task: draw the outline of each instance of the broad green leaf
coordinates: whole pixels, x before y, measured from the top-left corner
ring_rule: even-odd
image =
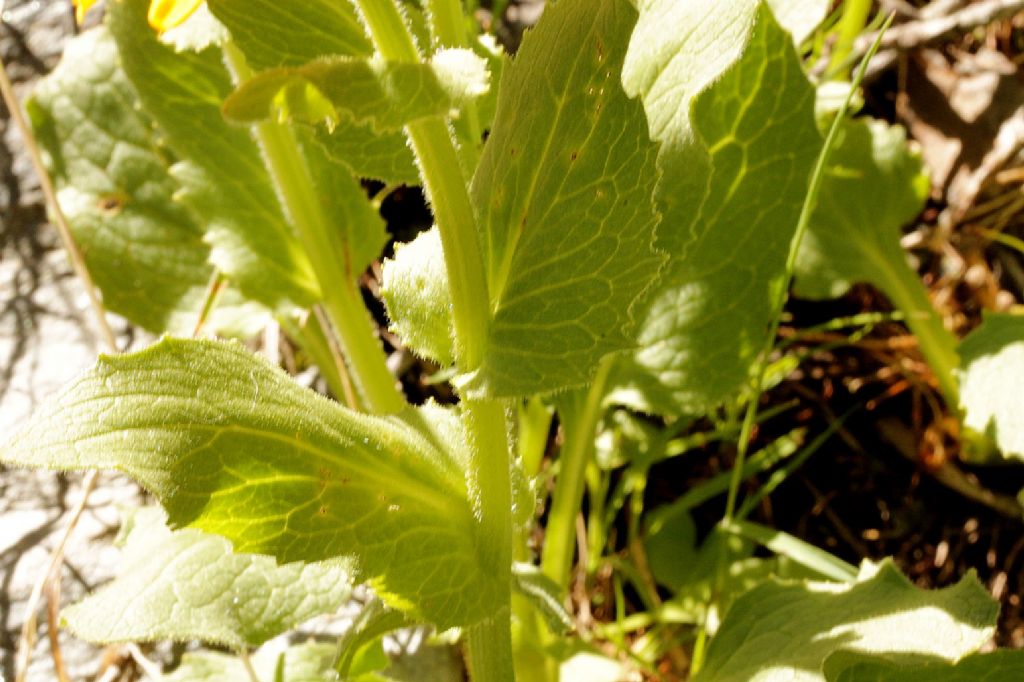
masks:
[[[504,71],[494,125],[471,188],[477,210],[493,313],[482,364],[458,381],[468,396],[522,396],[586,383],[602,355],[631,346],[631,305],[653,278],[662,260],[651,247],[657,217],[651,202],[655,178],[655,147],[649,138],[641,106],[627,98],[617,82],[627,40],[637,15],[626,0],[564,0],[548,7],[536,28],[526,38],[515,60]]]
[[[28,105],[36,135],[46,153],[62,207],[107,308],[152,331],[192,332],[212,273],[202,229],[185,207],[172,199],[179,186],[168,173],[171,154],[157,143],[151,120],[131,104],[138,98],[122,69],[116,46],[105,27],[97,27],[68,42],[62,61],[51,74],[39,82]],[[210,328],[247,335],[261,326],[266,314],[253,304],[240,309],[237,294],[227,293],[209,321]]]
[[[207,0],[210,10],[230,31],[233,39],[245,53],[250,66],[258,71],[283,66],[300,66],[325,55],[372,56],[374,49],[357,16],[354,3],[331,0],[307,0],[283,3],[278,0]]]
[[[252,667],[261,680],[267,682],[327,682],[337,679],[330,665],[336,652],[334,645],[322,643],[306,643],[293,646],[284,651],[268,647],[262,649],[251,656]],[[209,651],[184,653],[181,663],[176,670],[161,677],[161,682],[253,682],[243,663],[237,656]]]
[[[61,469],[101,468],[126,472],[154,494],[165,507],[172,527],[188,525],[227,537],[238,552],[270,554],[282,562],[311,561],[355,555],[354,577],[368,580],[387,603],[443,627],[468,624],[486,616],[503,587],[478,564],[476,528],[459,454],[453,454],[400,418],[377,418],[355,413],[295,384],[286,374],[236,344],[168,339],[136,354],[101,358],[97,366],[41,407],[23,429],[0,450],[0,460],[8,464]]]
[[[271,118],[327,124],[329,129],[344,118],[358,125],[371,125],[375,131],[396,130],[408,123],[427,117],[446,115],[449,111],[485,93],[489,87],[486,63],[472,52],[464,49],[439,51],[429,63],[388,62],[379,58],[356,58],[344,56],[323,57],[298,67],[281,67],[264,71],[244,83],[225,101],[222,110],[229,119],[242,123],[252,123]]]
[[[167,137],[167,145],[184,161],[174,168],[174,175],[183,186],[182,200],[196,211],[206,225],[206,239],[212,245],[211,261],[247,296],[279,311],[308,305],[320,295],[314,276],[284,217],[257,146],[246,130],[226,123],[220,113],[221,102],[232,90],[231,78],[222,63],[219,49],[211,48],[200,53],[178,52],[160,43],[146,22],[146,0],[117,0],[108,6],[107,22],[117,42],[126,73],[138,92],[139,99]]]
[[[250,66],[257,71],[282,67],[299,67],[323,56],[338,55],[353,57],[371,57],[373,49],[358,20],[352,2],[330,0],[311,0],[302,2],[280,3],[273,0],[208,0],[211,12],[227,26]],[[357,176],[379,179],[391,183],[419,184],[419,178],[411,152],[401,131],[377,133],[368,126],[341,120],[331,135],[320,125],[317,130],[317,139],[332,158],[349,166]]]
[[[443,366],[454,364],[453,328],[450,314],[451,298],[439,232],[434,228],[420,234],[411,243],[396,245],[394,258],[384,261],[381,291],[391,322],[390,327],[410,350]]]
[[[864,563],[857,583],[766,583],[737,598],[708,648],[705,664],[694,680],[700,682],[782,682],[825,682],[822,666],[827,657],[837,651],[930,656],[950,662],[975,651],[993,635],[998,606],[972,573],[950,588],[929,591],[915,588],[888,560],[878,565]]]
[[[656,196],[663,215],[656,245],[672,257],[639,310],[639,350],[617,368],[615,398],[645,410],[670,414],[706,408],[737,394],[748,381],[751,366],[763,346],[780,287],[785,284],[785,263],[813,164],[822,145],[813,114],[813,93],[789,38],[777,24],[767,6],[753,0],[708,3],[697,0],[651,0],[641,5],[641,18],[632,40],[623,75],[627,92],[643,97],[653,136],[663,144],[657,161],[662,173]],[[664,26],[694,26],[700,30],[666,31]]]
[[[1024,373],[1024,317],[1006,314],[985,313],[982,325],[964,338],[959,347],[959,351],[963,365],[959,373],[961,407],[964,413],[963,424],[968,429],[985,436],[993,442],[1005,457],[1024,460],[1024,408],[1020,400],[1020,391]]]
[[[899,242],[902,227],[920,213],[929,192],[929,181],[919,154],[908,148],[904,129],[869,119],[858,119],[844,124],[819,195],[819,199],[799,254],[795,286],[799,295],[814,298],[841,297],[854,282],[869,282],[887,294],[905,281],[917,281],[917,274],[910,266]]]
[[[1017,650],[1003,650],[985,654],[976,654],[968,656],[953,664],[945,661],[910,656],[905,658],[859,654],[840,652],[826,659],[825,668],[827,682],[1018,682],[1024,678],[1024,652]]]
[[[169,639],[179,641],[199,640],[236,648],[255,646],[317,615],[333,613],[350,599],[351,590],[350,570],[345,559],[319,563],[278,565],[272,557],[233,553],[228,540],[193,529],[169,530],[162,509],[151,507],[138,510],[130,516],[122,533],[125,538],[120,576],[62,613],[63,624],[84,640],[102,643]]]

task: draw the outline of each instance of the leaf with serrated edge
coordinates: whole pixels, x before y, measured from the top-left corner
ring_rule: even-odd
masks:
[[[399,418],[377,418],[353,412],[295,384],[286,374],[236,344],[166,339],[138,354],[102,358],[96,367],[37,410],[24,429],[0,450],[0,460],[9,464],[59,469],[82,468],[116,469],[132,476],[160,499],[173,526],[188,525],[229,538],[238,552],[270,554],[282,562],[323,560],[339,556],[357,556],[356,577],[369,580],[386,602],[443,627],[468,624],[488,615],[503,587],[478,564],[476,529],[460,460]]]
[[[764,343],[779,291],[785,281],[785,262],[821,140],[815,124],[813,92],[790,41],[764,4],[751,0],[708,3],[701,0],[650,0],[642,5],[640,22],[633,35],[623,77],[627,91],[643,97],[653,136],[663,143],[658,161],[663,174],[656,193],[663,216],[656,245],[672,257],[639,310],[639,351],[622,362],[612,376],[616,399],[645,410],[669,414],[705,409],[738,393],[749,379],[750,369]],[[665,31],[666,26],[694,27],[685,31]]]
[[[968,656],[953,664],[940,659],[916,656],[874,656],[841,651],[831,656],[826,660],[824,668],[828,682],[1020,682],[1024,677],[1024,650],[1002,650],[986,654],[976,654]]]
[[[298,3],[281,3],[274,0],[208,0],[209,7],[215,16],[228,27],[236,44],[243,52],[250,66],[257,71],[281,67],[298,67],[326,55],[341,55],[353,57],[370,57],[373,53],[372,45],[366,37],[351,3],[332,0],[311,0]],[[356,176],[378,179],[386,182],[415,185],[420,182],[412,154],[401,131],[374,132],[369,125],[360,125],[342,119],[330,135],[322,126],[318,126],[316,138],[332,158],[348,165]]]
[[[350,570],[345,560],[304,564],[277,565],[272,557],[233,553],[228,540],[194,529],[168,530],[162,509],[151,507],[135,511],[129,520],[121,572],[117,578],[82,601],[62,611],[62,620],[77,636],[88,641],[104,643],[169,639],[179,641],[200,640],[236,648],[258,645],[312,617],[334,612],[349,600],[351,592]]]
[[[959,373],[961,407],[964,413],[964,427],[989,437],[1006,457],[1024,460],[1024,406],[1020,399],[1020,390],[1024,377],[1024,317],[1006,314],[985,313],[982,325],[965,337],[958,348],[963,365]]]
[[[168,152],[157,144],[150,119],[135,107],[136,92],[123,73],[115,43],[102,25],[71,40],[58,67],[37,85],[28,106],[36,136],[46,154],[61,205],[89,269],[102,294],[106,308],[151,331],[190,332],[195,325],[212,272],[201,228],[185,208],[172,199],[179,186],[168,173]],[[242,305],[235,291],[224,295],[207,324],[210,329],[243,335],[254,333],[265,323],[266,312],[254,304]]]
[[[811,582],[789,584],[769,581],[736,599],[708,648],[705,664],[694,682],[825,682],[822,666],[827,656],[841,650],[857,652],[933,656],[950,662],[977,650],[992,636],[999,607],[971,573],[954,586],[939,590],[921,590],[910,583],[888,560],[877,565],[865,562],[855,584]]]
[[[395,130],[409,123],[428,117],[441,116],[486,92],[489,86],[486,63],[469,50],[445,50],[434,55],[431,63],[388,62],[378,58],[323,57],[299,67],[281,67],[264,71],[241,85],[225,102],[222,109],[228,119],[242,123],[254,123],[262,120],[285,117],[312,123],[326,122],[331,127],[345,116],[356,124],[370,124],[376,131]]]
[[[901,227],[918,215],[928,196],[929,181],[919,154],[908,148],[904,129],[879,121],[859,119],[843,125],[819,194],[819,198],[799,254],[794,287],[798,295],[813,298],[829,298],[841,296],[856,282],[868,282],[887,292],[893,284],[917,279],[900,245]],[[895,270],[902,274],[896,277],[888,274]]]
[[[641,105],[625,96],[618,81],[627,39],[637,16],[626,0],[564,0],[549,7],[503,75],[495,124],[471,187],[477,209],[493,313],[481,367],[467,369],[457,382],[464,394],[476,397],[520,396],[585,384],[603,355],[631,346],[631,306],[656,273],[661,261],[651,245],[657,218],[651,199],[654,185],[656,146],[650,141]]]
[[[172,170],[184,189],[181,198],[205,221],[207,241],[212,245],[211,260],[246,296],[284,313],[315,301],[319,295],[318,286],[306,259],[286,222],[258,148],[247,130],[227,123],[220,114],[220,103],[232,90],[231,80],[215,47],[199,53],[178,52],[160,43],[146,21],[147,0],[118,0],[108,5],[107,23],[115,37],[126,70],[146,111],[155,119],[166,136],[168,145],[184,161]]]
[[[391,330],[399,335],[405,345],[415,353],[446,367],[454,363],[453,329],[450,316],[451,298],[439,232],[435,227],[415,237],[411,243],[396,245],[394,257],[385,261],[382,270],[381,295],[387,307]]]
[[[282,652],[279,648],[265,647],[250,656],[252,667],[260,680],[279,682],[325,682],[335,679],[331,665],[336,651],[334,645],[322,643],[306,643],[292,646]],[[239,657],[211,651],[194,651],[183,654],[180,664],[174,671],[162,676],[160,682],[253,682],[253,678]]]

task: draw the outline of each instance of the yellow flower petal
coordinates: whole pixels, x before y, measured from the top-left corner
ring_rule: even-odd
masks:
[[[98,0],[73,0],[76,12],[76,20],[78,24],[82,24],[88,11]]]
[[[203,0],[152,0],[149,7],[148,17],[149,25],[161,33],[181,24],[196,10]],[[81,0],[86,2],[90,2],[95,0]]]

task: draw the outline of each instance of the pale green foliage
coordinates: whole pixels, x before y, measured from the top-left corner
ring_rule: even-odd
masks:
[[[951,662],[977,650],[993,635],[998,607],[972,573],[950,588],[928,591],[915,588],[888,560],[879,565],[865,563],[856,584],[766,582],[736,600],[709,646],[705,665],[695,679],[701,682],[826,682],[823,665],[827,657],[838,651],[928,656]]]
[[[311,123],[325,123],[330,130],[344,118],[357,125],[368,125],[378,132],[398,129],[405,124],[431,116],[441,116],[486,92],[489,87],[485,61],[468,50],[446,50],[436,54],[432,63],[399,63],[373,59],[339,56],[323,57],[299,67],[281,67],[264,71],[247,81],[225,101],[222,110],[229,119],[243,123],[252,123],[269,118],[294,119]]]
[[[781,26],[789,32],[797,45],[804,42],[825,18],[833,4],[830,0],[767,0]]]
[[[1007,458],[1024,459],[1024,408],[1020,399],[1021,384],[1024,377],[1024,317],[1006,314],[987,313],[984,317],[983,324],[964,339],[958,348],[964,365],[960,373],[960,389],[961,407],[964,413],[963,423],[966,428],[988,437]]]
[[[179,185],[168,175],[170,152],[158,143],[148,116],[127,104],[138,99],[134,89],[125,77],[115,45],[107,29],[100,27],[69,42],[60,65],[37,85],[28,107],[39,142],[45,147],[61,205],[107,308],[152,331],[191,332],[213,270],[207,262],[210,248],[203,241],[203,230],[191,214],[172,198]],[[258,330],[266,319],[257,305],[241,307],[237,295],[229,292],[209,323],[210,328],[247,334]]]
[[[1017,650],[1002,650],[987,654],[976,654],[968,656],[953,664],[946,661],[914,656],[876,656],[840,652],[826,659],[825,669],[828,682],[1018,682],[1024,678],[1024,652]]]
[[[306,564],[296,563],[278,566],[273,557],[233,553],[228,540],[193,529],[169,530],[161,509],[151,507],[138,510],[128,517],[124,531],[123,563],[120,576],[84,600],[62,611],[62,620],[79,638],[102,643],[170,639],[180,641],[200,640],[236,648],[259,644],[315,616],[336,611],[351,597],[350,566],[343,560]]]
[[[260,680],[278,682],[328,682],[335,679],[331,666],[335,650],[334,645],[321,643],[309,643],[293,646],[282,652],[268,648],[258,651],[251,657],[252,665]],[[253,682],[240,659],[235,656],[207,651],[185,653],[181,663],[175,671],[162,677],[160,682]]]
[[[167,339],[137,354],[102,358],[98,365],[41,409],[6,446],[1,457],[10,464],[39,467],[116,469],[130,474],[160,499],[173,525],[188,525],[229,538],[237,551],[271,554],[281,561],[317,561],[343,555],[356,555],[355,575],[371,582],[385,600],[442,626],[470,623],[486,615],[499,585],[477,564],[476,529],[459,460],[401,419],[372,417],[355,413],[295,384],[287,375],[234,344]]]
[[[384,261],[381,293],[387,307],[392,329],[413,352],[445,366],[454,364],[454,345],[452,324],[450,315],[451,297],[446,274],[441,242],[437,228],[422,233],[412,242],[396,246],[394,258]]]
[[[904,129],[880,121],[861,119],[845,123],[831,160],[807,234],[802,244],[796,271],[796,290],[802,297],[827,298],[842,296],[853,283],[870,282],[886,293],[906,282],[921,286],[900,245],[901,228],[920,213],[928,194],[929,182],[919,155],[908,148]]]
[[[644,3],[622,77],[628,92],[643,97],[653,136],[663,144],[657,161],[662,174],[656,196],[663,216],[656,245],[672,257],[639,310],[639,351],[622,363],[614,377],[620,388],[615,398],[645,410],[670,414],[705,408],[738,393],[748,381],[751,367],[760,352],[786,275],[785,264],[814,161],[822,145],[813,116],[813,92],[787,34],[782,31],[766,6],[750,0],[711,3],[695,0],[652,0]],[[666,25],[706,27],[687,31],[667,31]]]
[[[147,112],[157,121],[169,147],[183,160],[172,171],[184,188],[182,200],[196,211],[205,227],[207,240],[212,246],[210,260],[247,296],[277,310],[286,311],[295,306],[304,306],[319,297],[318,287],[307,260],[297,244],[284,217],[258,149],[247,130],[227,124],[220,112],[220,101],[233,89],[219,50],[213,47],[201,53],[177,52],[159,42],[146,21],[147,0],[119,0],[109,6],[107,23],[117,42],[124,68]]]
[[[460,368],[469,373],[457,382],[466,396],[522,396],[586,383],[602,355],[630,347],[630,307],[655,274],[661,262],[651,246],[657,218],[650,200],[655,178],[655,145],[649,140],[641,105],[626,98],[618,83],[626,40],[637,17],[625,0],[577,1],[555,3],[546,10],[544,20],[527,36],[515,61],[504,70],[494,126],[471,188],[477,210],[493,315],[480,368]]]
[[[300,2],[282,3],[277,0],[206,0],[210,10],[230,31],[232,38],[246,54],[250,67],[260,70],[283,66],[298,66],[329,54],[370,57],[374,49],[356,15],[356,10],[351,2],[338,2],[334,0],[304,0]]]
[[[300,67],[325,55],[337,55],[366,58],[373,54],[373,49],[356,17],[352,3],[346,1],[314,0],[284,4],[271,0],[209,0],[210,9],[229,29],[238,47],[243,51],[250,66],[257,71],[281,67]],[[375,132],[367,125],[358,125],[342,119],[330,135],[322,125],[317,129],[316,138],[333,160],[349,167],[357,176],[374,178],[395,183],[419,184],[420,180],[411,153],[400,131]]]

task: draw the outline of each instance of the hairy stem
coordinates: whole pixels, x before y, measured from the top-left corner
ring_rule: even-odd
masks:
[[[474,682],[489,680],[503,682],[514,680],[510,623],[512,537],[510,455],[503,408],[497,401],[463,400],[462,409],[470,453],[466,476],[478,522],[477,528],[482,567],[508,588],[494,608],[494,617],[469,628],[467,640],[471,674]],[[482,361],[490,319],[488,288],[474,214],[462,168],[445,119],[429,118],[408,125],[405,129],[419,164],[426,193],[432,204],[441,239],[452,300],[452,312],[456,334],[458,366],[463,373],[477,368]],[[397,61],[416,62],[422,59],[394,0],[355,0],[381,57]]]
[[[400,412],[406,403],[386,365],[380,344],[373,334],[373,325],[350,273],[345,273],[343,268],[345,244],[339,242],[338,235],[323,212],[309,169],[291,129],[284,125],[267,121],[254,126],[254,134],[264,156],[287,216],[291,221],[318,280],[327,314],[340,338],[342,348],[357,386],[370,411],[383,414]],[[229,41],[224,47],[225,60],[238,81],[245,81],[251,73],[240,50]]]

